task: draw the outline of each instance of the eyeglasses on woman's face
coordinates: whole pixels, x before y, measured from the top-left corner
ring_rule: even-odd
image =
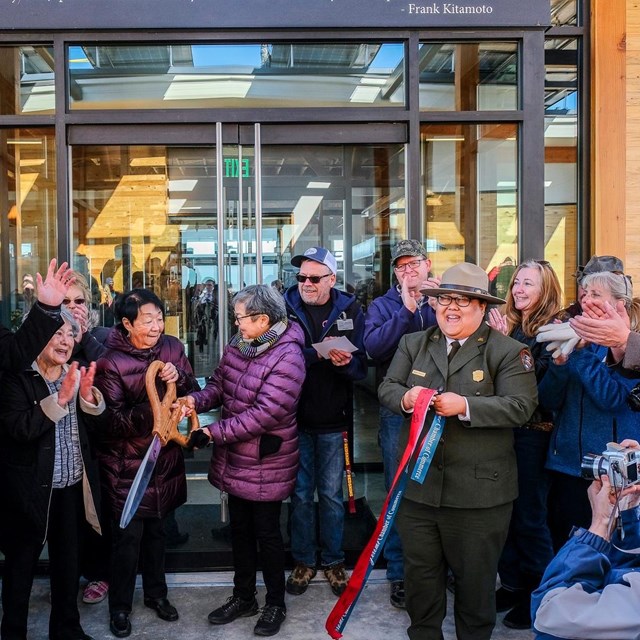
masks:
[[[67,306],[73,302],[76,306],[84,305],[86,301],[85,298],[80,297],[72,299],[70,298],[64,298],[62,302],[63,306]]]
[[[264,314],[258,313],[249,313],[251,314],[239,315],[234,315],[235,321],[238,322],[238,323],[247,318],[254,317],[256,317]]]
[[[409,269],[415,271],[420,267],[420,264],[425,261],[423,259],[413,260],[405,263],[401,265],[394,266],[394,270],[398,272],[403,273]]]
[[[437,301],[439,305],[445,306],[449,306],[453,302],[456,306],[461,307],[468,307],[471,303],[472,299],[466,296],[453,296],[446,294],[441,294],[437,296]]]
[[[298,273],[295,277],[299,283],[304,283],[308,280],[313,284],[319,284],[322,279],[333,275],[332,273],[328,273],[323,275],[318,276],[314,276],[302,274]]]

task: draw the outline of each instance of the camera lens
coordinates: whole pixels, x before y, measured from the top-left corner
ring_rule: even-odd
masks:
[[[587,454],[583,456],[581,463],[581,477],[592,480],[595,479],[599,479],[601,475],[608,475],[608,471],[609,465],[607,460],[601,455],[591,454]]]

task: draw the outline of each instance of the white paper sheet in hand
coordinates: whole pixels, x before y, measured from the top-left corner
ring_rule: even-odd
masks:
[[[323,357],[329,359],[329,350],[336,349],[347,352],[353,352],[357,351],[357,347],[347,338],[344,336],[343,336],[317,343],[313,343],[311,346]]]

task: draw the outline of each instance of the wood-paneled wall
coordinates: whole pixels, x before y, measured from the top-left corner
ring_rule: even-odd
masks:
[[[635,285],[635,294],[640,295],[640,0],[626,0],[626,114],[625,151],[624,156],[626,161],[625,174],[626,190],[625,188],[626,236],[624,245],[626,270],[632,274]],[[612,6],[607,0],[599,0],[603,5]]]
[[[622,257],[626,250],[627,226],[626,201],[625,150],[627,143],[626,108],[626,35],[627,11],[625,5],[637,4],[638,0],[591,0],[591,115],[592,137],[591,163],[592,227],[592,252],[599,255],[614,254]]]
[[[591,0],[592,29],[591,34],[592,145],[591,168],[592,202],[592,253],[617,255],[625,261],[625,270],[634,277],[636,295],[640,294],[640,0]]]

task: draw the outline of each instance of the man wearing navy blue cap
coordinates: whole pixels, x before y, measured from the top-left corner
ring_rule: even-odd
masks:
[[[305,333],[304,353],[307,372],[298,407],[297,417],[299,432],[300,464],[292,501],[291,532],[291,551],[296,564],[285,585],[290,594],[299,595],[305,592],[311,579],[316,575],[316,536],[314,494],[317,488],[319,501],[320,563],[335,595],[339,596],[346,588],[348,576],[345,570],[342,543],[344,520],[343,493],[342,489],[344,468],[343,433],[351,428],[352,414],[352,381],[365,378],[367,365],[363,343],[364,317],[355,296],[335,289],[337,265],[335,257],[324,247],[312,247],[291,259],[291,265],[301,268],[296,277],[299,284],[288,289],[285,295],[289,318],[299,322]],[[358,349],[354,352],[331,348],[326,359],[311,345],[344,336]]]

